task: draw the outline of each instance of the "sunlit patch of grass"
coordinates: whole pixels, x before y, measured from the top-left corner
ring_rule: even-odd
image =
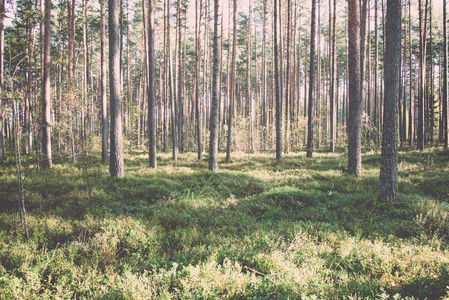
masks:
[[[380,153],[371,151],[363,155],[363,177],[356,178],[347,174],[347,159],[343,150],[333,155],[319,151],[312,160],[305,158],[305,153],[290,153],[277,163],[272,153],[256,155],[233,155],[231,162],[225,162],[225,153],[219,154],[219,173],[207,171],[207,154],[198,162],[196,153],[182,153],[177,161],[173,163],[171,153],[158,153],[158,169],[149,169],[146,149],[126,151],[126,178],[109,178],[107,165],[101,165],[99,153],[81,158],[75,166],[61,161],[51,170],[32,171],[25,181],[25,199],[28,210],[29,240],[25,236],[17,210],[17,179],[13,164],[2,168],[0,176],[0,299],[74,298],[97,299],[414,299],[448,297],[449,268],[448,241],[449,231],[447,197],[449,188],[446,182],[449,157],[445,151],[400,153],[399,201],[393,203],[382,203],[377,200]],[[32,159],[25,160],[25,168],[31,168]]]

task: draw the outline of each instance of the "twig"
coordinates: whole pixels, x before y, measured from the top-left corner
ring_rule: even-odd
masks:
[[[259,276],[261,276],[265,277],[266,275],[258,271],[246,266],[244,266],[244,269],[253,273]]]

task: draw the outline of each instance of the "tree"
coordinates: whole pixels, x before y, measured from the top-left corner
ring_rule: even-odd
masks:
[[[4,36],[4,24],[5,4],[5,0],[0,0],[0,164],[3,164],[5,151],[4,149],[3,122],[4,122],[3,117],[3,109],[4,105],[3,100],[3,70]]]
[[[170,8],[170,1],[167,1],[167,35],[166,37],[167,41],[168,69],[169,98],[170,98],[171,109],[171,113],[172,145],[173,149],[172,150],[172,156],[173,160],[177,160],[179,155],[178,136],[178,130],[177,132],[178,127],[177,114],[177,104],[174,98],[174,93],[173,74],[172,59],[171,48],[170,29],[171,25],[170,24],[170,15],[171,17]]]
[[[274,72],[275,88],[276,110],[276,160],[279,161],[282,159],[283,135],[283,117],[282,100],[280,92],[280,86],[279,79],[280,81],[279,66],[279,61],[278,38],[278,7],[277,0],[274,0],[274,46]]]
[[[201,20],[202,10],[202,0],[200,0],[199,7],[199,12],[198,9],[198,1],[196,1],[196,19],[195,28],[196,36],[195,34],[196,46],[196,65],[195,88],[195,99],[196,129],[197,138],[198,156],[198,160],[202,160],[202,121],[200,103],[200,58],[201,54],[200,31]]]
[[[237,33],[237,0],[233,0],[233,34],[232,51],[231,66],[231,70],[229,84],[230,85],[229,90],[229,94],[230,99],[229,103],[228,124],[227,149],[226,157],[226,161],[230,161],[231,145],[232,121],[234,107],[235,99],[235,93],[236,59],[236,55]]]
[[[348,173],[357,176],[362,176],[361,161],[361,120],[362,116],[361,73],[360,44],[360,4],[358,0],[348,0],[348,45],[349,93],[349,107],[348,130]]]
[[[218,82],[220,74],[219,73],[219,67],[220,61],[218,50],[218,28],[219,6],[219,0],[214,0],[214,27],[213,50],[213,68],[212,91],[212,100],[210,116],[210,141],[209,150],[210,148],[209,157],[209,170],[217,173],[218,167],[218,130],[219,124],[218,120],[219,114],[219,97]]]
[[[309,64],[310,62],[309,73],[309,84],[308,107],[308,123],[307,146],[307,157],[311,158],[313,155],[313,145],[314,113],[314,86],[315,78],[314,80],[315,74],[315,47],[316,13],[316,0],[312,0],[311,28],[310,47],[310,59]]]
[[[400,95],[401,49],[401,0],[387,0],[386,28],[385,61],[385,70],[384,83],[385,91],[383,127],[383,135],[379,187],[379,198],[386,201],[391,202],[395,201],[397,197],[398,183],[398,107]]]
[[[109,0],[109,70],[110,92],[110,115],[111,119],[110,126],[110,159],[109,170],[112,177],[125,177],[123,150],[122,115],[122,100],[121,91],[120,68],[120,24],[119,20],[121,7],[120,6],[120,0]]]
[[[149,11],[148,15],[149,19],[149,28],[148,32],[149,36],[148,41],[148,85],[147,91],[148,95],[148,119],[149,141],[149,166],[152,168],[157,168],[156,151],[156,114],[155,107],[156,103],[155,88],[155,76],[156,78],[155,69],[155,35],[154,12],[154,0],[149,0]]]
[[[106,23],[105,0],[100,0],[101,18],[100,25],[101,47],[101,67],[100,82],[101,90],[100,92],[102,116],[101,126],[102,138],[102,163],[105,164],[108,162],[108,127],[107,104],[107,81],[106,50],[106,34],[105,25]]]
[[[44,20],[45,24],[44,37],[44,63],[43,86],[43,95],[42,99],[43,111],[43,122],[42,126],[43,130],[43,138],[42,142],[43,154],[43,167],[48,168],[52,168],[51,135],[51,107],[50,72],[50,38],[51,32],[50,28],[51,16],[51,0],[45,0],[45,13]]]
[[[446,0],[443,0],[443,40],[444,38],[443,46],[444,50],[443,51],[443,65],[444,63],[443,70],[443,101],[442,105],[443,107],[443,115],[442,120],[443,118],[443,134],[444,146],[447,150],[448,146],[449,137],[448,124],[449,120],[448,107],[448,83],[447,79],[448,73],[448,52],[447,29],[447,7]]]
[[[336,49],[336,0],[333,0],[333,14],[332,33],[332,37],[331,70],[330,95],[330,135],[331,139],[330,144],[330,151],[335,153],[336,133],[336,123],[337,119],[336,100],[336,75],[337,71],[336,58],[337,54]]]

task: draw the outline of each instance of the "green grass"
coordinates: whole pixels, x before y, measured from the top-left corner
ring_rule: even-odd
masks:
[[[227,164],[220,155],[218,174],[207,171],[207,160],[197,161],[194,153],[182,154],[177,162],[171,161],[169,154],[158,154],[158,170],[148,169],[146,152],[134,151],[125,155],[126,179],[111,178],[98,153],[81,159],[73,166],[64,159],[56,159],[52,170],[32,170],[32,159],[24,158],[25,171],[29,174],[24,185],[30,235],[27,239],[18,214],[17,174],[11,156],[0,170],[0,299],[330,299],[449,299],[449,153],[438,150],[421,153],[413,151],[399,154],[399,202],[383,203],[377,200],[380,153],[363,153],[363,178],[355,178],[344,173],[347,163],[344,153],[333,154],[319,153],[312,159],[306,159],[304,153],[291,154],[278,163],[272,155],[254,155],[234,158]]]

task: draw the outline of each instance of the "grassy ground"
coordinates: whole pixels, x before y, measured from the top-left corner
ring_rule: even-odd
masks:
[[[80,158],[78,164],[72,165],[63,159],[56,160],[53,170],[32,170],[31,160],[24,162],[27,177],[24,185],[30,235],[27,239],[18,214],[17,174],[12,157],[0,171],[0,299],[273,299],[449,299],[449,153],[436,150],[422,153],[411,151],[400,154],[399,202],[383,204],[376,199],[381,154],[368,152],[363,155],[363,178],[355,178],[346,174],[347,161],[344,154],[318,154],[312,159],[306,159],[304,153],[291,154],[278,163],[272,155],[241,156],[226,164],[222,156],[219,162],[220,173],[207,172],[207,160],[197,162],[195,154],[183,154],[177,162],[170,161],[170,154],[159,154],[158,159],[159,168],[154,170],[147,168],[147,153],[138,151],[128,153],[125,158],[126,179],[109,178],[107,166],[102,165],[98,154]]]

